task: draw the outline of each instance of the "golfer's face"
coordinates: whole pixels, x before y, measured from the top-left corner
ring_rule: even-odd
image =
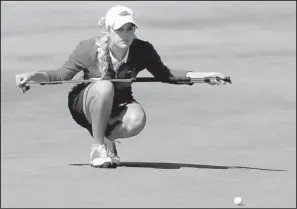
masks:
[[[116,30],[112,29],[110,31],[110,37],[112,42],[119,47],[125,47],[130,46],[134,38],[135,34],[135,25],[131,23],[127,23],[120,28]]]

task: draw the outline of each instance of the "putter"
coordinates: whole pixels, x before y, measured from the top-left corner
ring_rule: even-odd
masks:
[[[108,80],[114,83],[119,82],[129,83],[133,83],[140,82],[138,83],[145,82],[159,82],[175,84],[185,84],[204,83],[208,83],[212,81],[214,79],[220,82],[223,81],[232,84],[230,77],[226,77],[225,79],[222,79],[218,77],[210,77],[200,78],[180,77],[174,77],[167,79],[162,80],[154,78],[155,77],[137,77],[139,78],[119,79],[104,79],[105,80]],[[30,85],[38,84],[41,85],[46,85],[67,84],[71,84],[90,83],[94,83],[100,81],[102,81],[103,79],[94,78],[90,78],[92,79],[80,80],[69,80],[59,81],[39,82],[33,81],[26,84],[20,87],[20,90],[23,94],[30,89]]]

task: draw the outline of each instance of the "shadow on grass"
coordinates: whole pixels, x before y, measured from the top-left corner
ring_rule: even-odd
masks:
[[[195,164],[175,163],[166,163],[148,162],[121,162],[121,164],[117,167],[124,167],[139,168],[143,168],[162,169],[174,169],[187,168],[206,169],[232,169],[243,169],[252,170],[271,171],[287,171],[285,170],[275,169],[259,168],[243,166],[230,166],[210,165]],[[89,166],[89,164],[68,164],[71,166]]]

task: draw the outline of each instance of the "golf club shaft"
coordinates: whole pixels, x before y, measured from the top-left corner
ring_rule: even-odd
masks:
[[[26,84],[30,85],[33,84],[47,85],[56,84],[60,84],[75,83],[73,84],[80,83],[93,83],[104,80],[108,80],[115,83],[118,82],[125,83],[144,82],[189,82],[192,80],[189,78],[184,78],[186,77],[178,78],[174,78],[166,80],[157,80],[156,78],[152,77],[138,77],[140,78],[121,79],[96,79],[78,80],[73,80],[57,81],[41,82],[37,82],[33,81]],[[197,80],[199,82],[204,82],[204,78]]]
[[[159,82],[175,84],[184,84],[203,83],[207,83],[211,81],[211,79],[217,79],[218,81],[223,80],[223,81],[231,83],[231,81],[230,77],[223,79],[216,77],[218,78],[213,78],[209,77],[201,78],[180,77],[174,77],[167,79],[162,80],[154,78],[155,77],[137,77],[139,78],[121,79],[98,79],[94,78],[85,80],[69,80],[59,81],[39,82],[33,81],[29,82],[22,87],[21,89],[22,93],[23,93],[30,89],[30,85],[34,84],[45,85],[65,84],[69,83],[70,84],[89,83],[93,83],[104,80],[108,80],[115,83],[118,82],[126,83],[143,82]]]
[[[110,80],[108,81],[115,82],[121,82],[125,83],[126,82],[130,83],[139,82],[159,82],[178,83],[206,83],[210,81],[210,77],[200,78],[180,77],[174,77],[167,79],[162,80],[154,78],[155,77],[137,77],[139,78],[121,79],[104,79],[104,80]],[[59,81],[39,82],[34,81],[27,83],[29,85],[34,84],[47,85],[56,84],[75,83],[92,83],[100,81],[102,81],[103,79],[95,79],[93,78],[94,79],[80,80],[71,80]],[[218,80],[223,80],[223,81],[231,83],[230,77],[228,77],[225,79],[215,78]]]

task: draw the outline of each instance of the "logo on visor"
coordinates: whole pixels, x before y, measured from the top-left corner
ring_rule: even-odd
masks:
[[[123,16],[129,16],[131,14],[129,12],[125,11],[122,12],[118,15]]]

